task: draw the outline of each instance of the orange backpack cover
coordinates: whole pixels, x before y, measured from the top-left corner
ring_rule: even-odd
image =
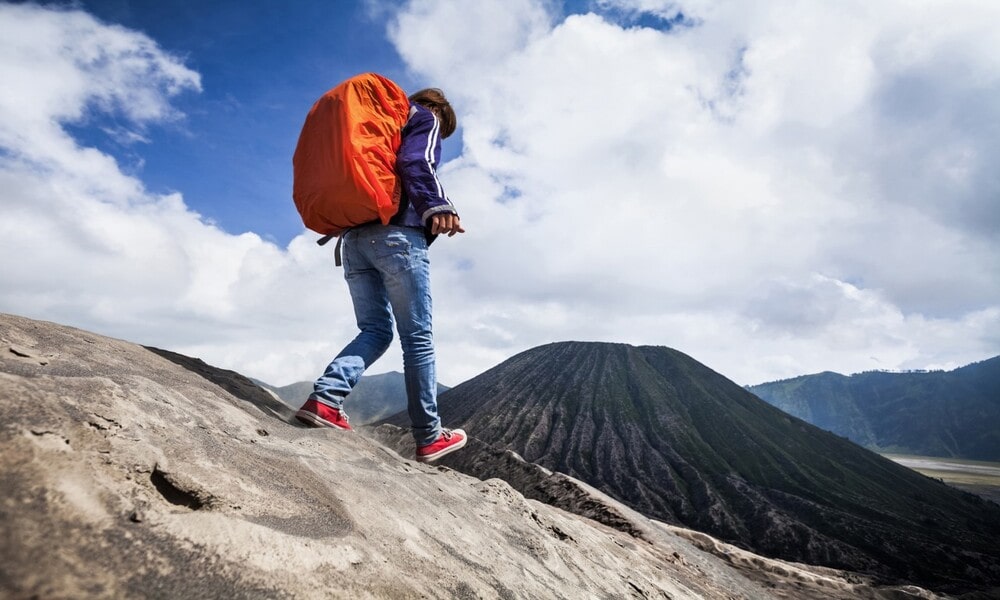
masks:
[[[400,191],[395,169],[396,156],[401,143],[401,131],[409,116],[409,101],[403,90],[391,80],[372,72],[350,78],[325,93],[312,107],[305,120],[293,158],[293,199],[306,227],[320,234],[338,235],[349,227],[377,221],[387,224],[398,208]]]

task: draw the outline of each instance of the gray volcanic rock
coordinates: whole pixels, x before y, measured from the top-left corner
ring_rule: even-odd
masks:
[[[438,463],[487,480],[503,479],[528,498],[538,500],[571,513],[583,516],[628,534],[634,538],[634,544],[648,543],[660,548],[670,548],[674,543],[669,537],[675,535],[684,539],[740,572],[744,576],[765,586],[773,597],[799,600],[813,598],[825,600],[866,598],[873,599],[936,598],[936,594],[915,586],[874,586],[868,578],[856,573],[768,559],[718,540],[706,534],[652,520],[581,481],[526,461],[514,452],[495,447],[471,436],[464,450],[443,457]],[[407,430],[391,424],[383,423],[371,430],[373,435],[406,456],[414,454],[413,441]],[[687,559],[678,552],[667,557],[668,562],[684,564]],[[970,594],[969,599],[983,597]]]
[[[585,342],[567,342],[532,348],[443,394],[439,412],[447,425],[466,428],[486,444],[516,453],[528,462],[580,479],[650,518],[702,531],[756,553],[782,559],[872,574],[889,583],[914,583],[950,593],[1000,592],[1000,507],[926,477],[780,411],[686,355],[668,348]],[[490,473],[476,465],[453,465],[481,477]],[[526,496],[543,498],[523,487]],[[387,420],[398,425],[403,415]]]
[[[852,575],[769,561],[724,546],[706,536],[668,528],[623,511],[645,533],[641,539],[524,497],[498,478],[481,481],[447,468],[416,464],[361,432],[307,429],[289,422],[290,410],[237,373],[213,368],[197,360],[49,323],[0,314],[0,598],[788,598],[931,598],[935,595],[917,588],[875,589]]]

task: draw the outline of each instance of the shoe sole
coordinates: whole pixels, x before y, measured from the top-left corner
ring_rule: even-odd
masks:
[[[423,456],[417,456],[416,460],[422,463],[426,463],[434,461],[450,453],[458,450],[462,448],[466,445],[468,438],[464,437],[460,442],[431,454]]]
[[[304,411],[299,411],[295,416],[299,421],[309,425],[315,426],[332,428],[334,429],[348,431],[353,430],[349,427],[343,427],[322,418],[312,413]]]

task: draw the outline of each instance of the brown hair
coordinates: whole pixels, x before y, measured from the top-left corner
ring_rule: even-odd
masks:
[[[419,104],[433,111],[441,122],[441,138],[447,138],[457,129],[457,118],[450,104],[441,90],[437,88],[426,88],[415,93],[409,96],[410,103]]]

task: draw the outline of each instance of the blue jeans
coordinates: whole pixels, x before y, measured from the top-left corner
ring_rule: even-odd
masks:
[[[353,388],[367,367],[384,354],[393,339],[392,326],[394,316],[403,352],[404,374],[412,431],[417,445],[429,444],[438,438],[441,427],[437,410],[435,360],[432,332],[432,309],[427,241],[421,228],[370,225],[352,229],[343,234],[342,245],[343,266],[360,332],[334,359],[315,383],[313,398],[336,408],[342,408],[344,398]]]

